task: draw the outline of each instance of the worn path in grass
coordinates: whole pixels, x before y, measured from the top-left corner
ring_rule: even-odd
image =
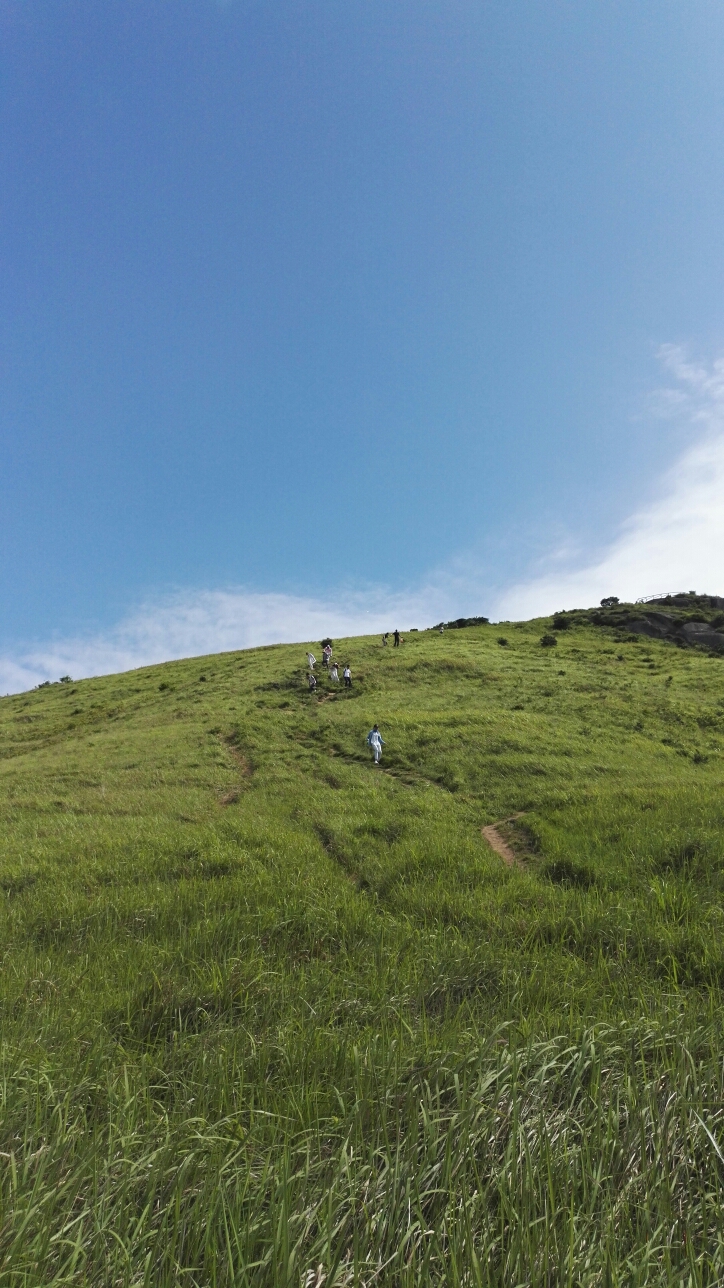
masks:
[[[522,861],[511,846],[503,837],[498,830],[499,824],[492,824],[481,827],[482,834],[494,851],[503,859],[507,866],[512,867],[518,865],[522,866]],[[510,823],[523,816],[523,812],[518,812],[500,823]]]

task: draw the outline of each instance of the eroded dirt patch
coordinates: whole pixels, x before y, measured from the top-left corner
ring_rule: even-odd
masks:
[[[511,843],[518,839],[514,831],[514,823],[523,816],[521,812],[509,817],[494,824],[484,826],[481,830],[483,836],[491,847],[503,860],[510,867],[523,867],[524,863],[520,855]]]

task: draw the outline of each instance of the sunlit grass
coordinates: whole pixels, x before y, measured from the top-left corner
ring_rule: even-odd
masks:
[[[544,650],[539,641],[549,622],[498,627],[409,636],[399,651],[363,638],[336,648],[354,667],[351,693],[322,678],[315,697],[305,691],[303,646],[229,654],[47,689],[0,701],[2,850],[2,1202],[0,1284],[15,1285],[610,1284],[714,1284],[723,1277],[721,987],[724,978],[722,801],[724,661],[652,641],[621,641],[611,632],[576,626]],[[508,830],[522,863],[507,869],[482,838],[481,825],[520,813]],[[374,770],[363,737],[376,720],[387,738],[382,770]]]

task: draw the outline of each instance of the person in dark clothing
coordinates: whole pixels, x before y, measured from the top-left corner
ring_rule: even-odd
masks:
[[[400,634],[398,628],[394,632],[394,647],[399,647],[400,643]]]

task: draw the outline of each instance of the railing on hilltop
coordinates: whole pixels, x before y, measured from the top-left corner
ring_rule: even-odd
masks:
[[[687,592],[680,591],[678,592],[666,592],[638,598],[634,601],[637,605],[664,599],[680,597],[687,594]]]

